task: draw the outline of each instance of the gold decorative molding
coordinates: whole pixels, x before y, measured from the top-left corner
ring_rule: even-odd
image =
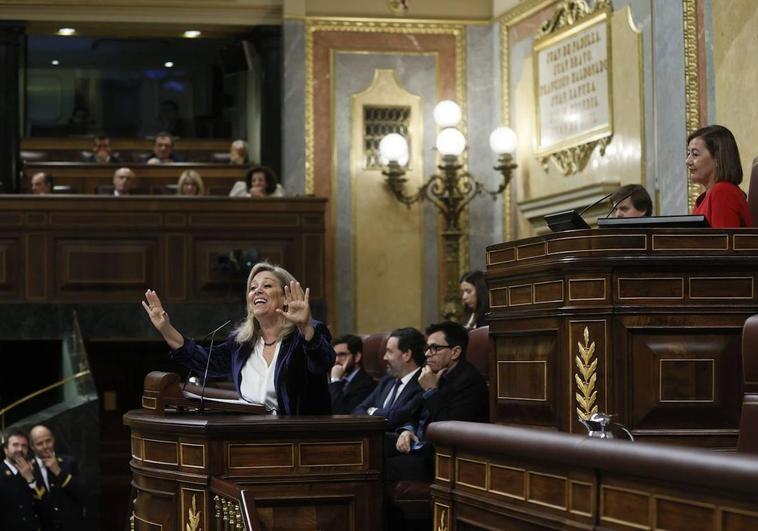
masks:
[[[578,406],[576,409],[579,418],[583,420],[589,420],[590,416],[598,411],[597,400],[597,392],[595,389],[597,381],[597,360],[594,356],[596,346],[594,341],[590,344],[589,330],[586,325],[583,332],[584,345],[580,342],[578,342],[579,355],[575,357],[576,368],[575,379],[577,390],[575,396]]]
[[[697,0],[682,0],[684,49],[685,104],[685,120],[687,135],[699,128],[701,123],[700,110],[700,91],[698,45],[698,29]],[[688,174],[687,178],[688,184],[688,211],[691,211],[700,192],[700,185],[694,183]]]
[[[499,17],[500,29],[500,58],[501,80],[501,120],[503,125],[510,126],[510,93],[509,88],[510,74],[510,57],[509,34],[510,28],[541,10],[556,2],[558,0],[526,0],[516,6]],[[513,241],[512,185],[505,189],[503,197],[503,241]]]
[[[586,0],[563,0],[557,8],[553,16],[542,24],[540,31],[535,38],[538,39],[550,34],[557,32],[565,27],[572,26],[576,24],[585,18],[603,9],[612,9],[610,0],[596,0],[594,7],[590,7]]]
[[[612,134],[601,139],[585,143],[565,149],[547,156],[540,158],[540,162],[544,170],[548,173],[551,159],[564,175],[568,176],[578,172],[585,168],[595,148],[598,148],[601,156],[605,155],[605,149],[614,136]]]
[[[195,493],[192,496],[191,506],[188,508],[187,521],[185,527],[186,531],[198,531],[200,522],[201,515],[201,511],[198,511],[197,506],[197,502]]]

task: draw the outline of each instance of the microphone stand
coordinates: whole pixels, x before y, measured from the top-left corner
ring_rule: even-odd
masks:
[[[229,320],[223,324],[210,333],[211,339],[204,373],[203,382],[200,398],[199,414],[204,414],[204,392],[206,387],[207,379],[212,352],[213,347],[216,333],[232,322]]]
[[[623,197],[619,200],[612,204],[612,206],[608,213],[604,216],[602,217],[605,219],[609,217],[622,202],[633,195],[635,191],[632,191]]]

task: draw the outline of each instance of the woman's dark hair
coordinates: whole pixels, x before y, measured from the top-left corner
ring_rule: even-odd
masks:
[[[248,191],[252,184],[252,178],[255,173],[263,173],[266,183],[266,195],[270,195],[275,192],[278,183],[277,176],[271,168],[264,166],[254,166],[249,169],[246,174],[245,179]]]
[[[474,286],[476,294],[477,300],[476,306],[473,310],[464,305],[464,317],[466,320],[470,317],[472,313],[477,315],[477,318],[485,314],[489,311],[488,296],[488,289],[485,276],[483,272],[479,270],[475,270],[464,273],[458,283],[466,282]]]
[[[689,135],[687,140],[688,144],[695,138],[701,138],[705,144],[711,156],[715,162],[716,177],[715,182],[721,182],[723,181],[738,185],[742,182],[743,174],[739,153],[736,141],[731,131],[725,127],[718,125],[711,125],[698,129]]]

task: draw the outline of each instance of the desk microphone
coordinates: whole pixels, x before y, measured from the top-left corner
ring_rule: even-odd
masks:
[[[200,396],[200,400],[199,413],[202,414],[204,413],[204,392],[206,387],[207,379],[212,352],[215,336],[216,333],[231,323],[233,321],[229,320],[224,323],[208,334],[206,337],[210,336],[211,342],[209,347],[207,360],[204,374],[202,387]]]
[[[625,200],[633,195],[636,190],[636,189],[630,192],[614,203],[609,211],[603,218],[606,219],[613,213],[620,203],[621,203]]]
[[[610,198],[615,192],[611,192],[595,202],[581,210],[578,214],[580,217],[585,212],[591,209],[606,200]]]

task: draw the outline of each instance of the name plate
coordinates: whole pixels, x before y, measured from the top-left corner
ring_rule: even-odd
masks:
[[[609,10],[601,10],[596,14],[554,33],[549,34],[537,40],[534,46],[536,119],[536,151],[538,156],[543,157],[576,146],[599,140],[612,134],[610,35]]]

